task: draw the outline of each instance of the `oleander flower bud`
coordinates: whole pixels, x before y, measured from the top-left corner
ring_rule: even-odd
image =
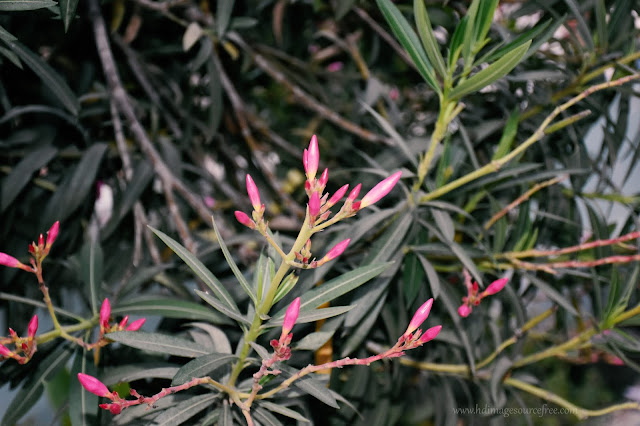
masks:
[[[106,386],[101,381],[94,377],[83,373],[78,373],[78,379],[83,387],[89,392],[101,397],[105,397],[113,399],[113,396]]]
[[[458,309],[458,313],[461,317],[465,317],[469,316],[472,310],[467,304],[462,304]]]
[[[341,255],[350,243],[350,239],[346,239],[338,243],[322,258],[321,263],[325,263],[326,262],[334,259]]]
[[[429,315],[433,302],[433,298],[430,298],[416,311],[408,327],[402,336],[407,336],[418,328],[426,319]]]
[[[12,353],[8,348],[1,344],[0,345],[0,356],[5,357],[11,357]]]
[[[255,229],[255,223],[250,219],[248,215],[241,211],[235,211],[234,214],[239,223],[251,229]]]
[[[402,173],[400,170],[380,182],[371,189],[362,199],[360,203],[360,209],[364,208],[375,203],[388,194],[393,188],[401,177]]]
[[[262,203],[261,202],[259,193],[258,189],[253,180],[248,173],[246,176],[246,185],[248,194],[252,205],[255,211],[260,211]]]
[[[146,320],[146,318],[141,318],[131,323],[126,329],[128,331],[137,331],[142,327]]]
[[[323,188],[325,187],[328,181],[328,169],[325,168],[325,169],[321,175],[321,176],[318,181],[318,184]]]
[[[35,337],[38,327],[38,316],[34,315],[30,321],[28,327],[28,335],[29,339],[33,339]]]
[[[432,340],[438,335],[442,327],[442,325],[438,325],[428,329],[420,336],[419,341],[422,344]]]
[[[317,139],[316,135],[313,135],[310,141],[308,149],[304,151],[303,158],[303,163],[306,175],[308,180],[311,181],[315,178],[317,172],[319,161],[319,151],[318,146]]]
[[[493,282],[484,290],[483,295],[483,296],[492,295],[496,294],[504,288],[508,281],[508,278],[502,278]]]
[[[47,232],[47,236],[45,250],[48,251],[56,239],[58,235],[59,231],[59,221],[56,221],[51,227],[49,231]]]
[[[110,303],[107,297],[103,301],[100,311],[100,318],[99,316],[100,325],[101,329],[104,329],[108,327],[109,323],[109,319],[111,314],[111,310]]]
[[[329,208],[330,207],[334,205],[339,201],[340,201],[347,191],[350,185],[346,184],[345,184],[334,193],[329,199],[326,204]]]
[[[13,268],[17,268],[29,271],[32,269],[27,266],[28,265],[23,264],[15,258],[7,254],[0,252],[0,265],[2,265]]]
[[[299,314],[301,299],[298,297],[290,304],[286,311],[282,328],[281,340],[289,334],[296,322]]]
[[[320,211],[320,198],[318,192],[313,192],[311,196],[310,197],[308,205],[309,207],[309,214],[312,218],[318,215]]]

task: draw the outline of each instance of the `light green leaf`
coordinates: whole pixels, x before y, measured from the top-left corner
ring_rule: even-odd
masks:
[[[218,393],[211,392],[201,395],[193,396],[186,400],[179,403],[163,412],[162,414],[155,418],[153,424],[156,426],[172,426],[182,424],[202,411],[210,407],[215,399],[218,398]]]
[[[442,92],[436,78],[435,73],[423,49],[420,41],[418,37],[407,21],[395,5],[389,0],[376,0],[378,5],[396,37],[407,51],[417,68],[419,72],[428,84],[439,94]]]
[[[339,408],[337,402],[326,385],[310,375],[307,375],[298,380],[294,381],[293,385],[316,398],[326,404],[334,408]],[[279,368],[282,370],[284,376],[288,378],[297,373],[298,370],[288,366],[281,364]]]
[[[260,406],[265,408],[270,411],[292,418],[302,422],[311,422],[303,416],[297,412],[282,405],[276,404],[266,401],[260,401],[259,404]]]
[[[98,299],[98,293],[103,277],[103,252],[99,242],[97,241],[87,241],[83,246],[80,253],[81,271],[81,277],[83,282],[89,288],[91,307],[94,314],[98,312],[100,302]]]
[[[189,301],[172,298],[166,298],[153,297],[147,298],[128,299],[126,302],[119,303],[111,309],[113,314],[127,315],[131,314],[146,315],[160,315],[164,317],[171,318],[206,321],[218,324],[230,324],[230,321],[225,317],[218,314],[205,306]]]
[[[314,351],[318,349],[322,346],[334,335],[335,331],[324,331],[314,332],[307,335],[299,341],[294,344],[294,349],[299,350],[309,350]]]
[[[178,371],[180,366],[168,363],[143,363],[141,364],[135,363],[116,367],[106,368],[101,380],[109,387],[121,382],[132,382],[138,380],[151,378],[172,379]]]
[[[67,32],[70,24],[76,15],[76,11],[79,0],[59,0],[60,15],[63,21],[65,32]]]
[[[244,290],[251,299],[256,306],[257,304],[257,299],[249,284],[244,276],[234,261],[232,256],[223,240],[215,221],[212,215],[212,222],[215,233],[219,244],[222,250],[224,256],[234,275]]]
[[[456,86],[450,93],[450,99],[458,99],[468,94],[484,88],[507,74],[518,64],[529,48],[531,40],[508,53],[487,67]]]
[[[52,7],[56,6],[56,2],[51,0],[2,0],[0,3],[0,11],[19,11],[34,10],[44,8]]]
[[[212,353],[197,358],[184,365],[174,376],[172,382],[172,386],[180,385],[185,383],[195,377],[201,377],[208,376],[215,370],[220,367],[230,363],[238,357],[234,355],[216,353]]]
[[[186,263],[193,271],[214,293],[220,300],[225,305],[240,316],[240,313],[234,301],[222,284],[204,265],[198,258],[181,245],[181,244],[162,232],[152,227],[149,228]]]
[[[432,26],[423,0],[414,0],[414,11],[416,26],[427,56],[438,74],[443,78],[447,75],[447,72],[444,61],[442,57],[438,43],[433,32]]]
[[[216,28],[218,37],[222,38],[226,32],[230,21],[235,1],[236,0],[218,0],[215,19],[216,23]]]
[[[182,338],[156,333],[150,333],[139,331],[121,331],[117,332],[105,334],[107,338],[128,346],[144,350],[163,353],[169,355],[193,358],[209,354],[193,341]]]
[[[241,323],[247,325],[251,325],[250,321],[239,313],[228,307],[221,302],[216,298],[210,294],[203,292],[199,290],[194,290],[199,296],[213,307],[222,313],[235,320]]]
[[[348,306],[340,306],[317,309],[300,312],[296,324],[312,322],[340,315],[353,309],[356,305],[350,305]],[[282,326],[284,318],[280,316],[271,320],[262,326],[265,328]]]
[[[509,152],[514,141],[517,133],[520,115],[517,108],[511,114],[508,119],[505,125],[502,135],[495,152],[491,160],[497,160],[501,158]]]

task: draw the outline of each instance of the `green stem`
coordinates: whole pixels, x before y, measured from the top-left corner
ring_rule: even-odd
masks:
[[[271,281],[268,291],[262,302],[256,309],[253,320],[249,329],[244,338],[244,342],[238,358],[232,370],[227,386],[233,387],[238,377],[244,368],[245,361],[250,351],[250,343],[255,342],[260,334],[263,316],[268,314],[273,305],[276,294],[281,283],[290,268],[289,262],[292,262],[295,258],[295,254],[301,250],[306,242],[311,236],[313,232],[309,225],[309,215],[307,214],[297,238],[290,251],[284,258],[279,268]]]
[[[425,155],[420,162],[418,168],[418,177],[413,187],[413,192],[416,192],[420,189],[432,163],[435,153],[437,147],[445,136],[447,128],[453,117],[449,117],[452,111],[450,105],[455,106],[455,104],[450,104],[445,100],[443,99],[440,105],[439,113],[431,139],[429,147]]]

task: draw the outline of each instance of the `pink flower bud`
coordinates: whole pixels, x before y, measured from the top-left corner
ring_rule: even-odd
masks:
[[[364,208],[375,203],[388,194],[391,190],[396,184],[402,175],[402,171],[398,171],[380,182],[375,186],[362,198],[360,208]]]
[[[239,223],[251,229],[255,229],[255,225],[254,222],[250,219],[248,215],[241,211],[235,211],[234,214]]]
[[[246,176],[246,185],[248,194],[252,205],[255,211],[260,210],[262,204],[260,198],[258,189],[253,180],[248,173]]]
[[[0,356],[5,357],[11,357],[12,353],[8,348],[1,344],[0,345]]]
[[[508,281],[508,278],[502,278],[493,282],[484,290],[483,295],[493,295],[497,293],[502,290]]]
[[[137,331],[142,327],[146,320],[146,318],[142,318],[140,319],[139,319],[130,324],[126,329],[128,331]]]
[[[111,313],[111,310],[110,303],[108,299],[109,298],[105,298],[102,304],[100,312],[100,324],[101,328],[105,328],[108,326]]]
[[[336,61],[331,63],[327,66],[327,71],[331,72],[335,72],[340,71],[343,67],[344,63],[340,61]]]
[[[100,381],[96,378],[86,374],[82,373],[78,373],[78,379],[83,387],[88,391],[98,396],[103,397],[111,398],[112,400],[113,396],[105,385]]]
[[[350,239],[346,239],[338,243],[326,254],[322,260],[323,263],[334,259],[341,255],[350,243]]]
[[[407,336],[418,328],[425,320],[429,315],[433,302],[433,298],[430,298],[417,310],[412,319],[408,327],[403,336]]]
[[[21,263],[15,258],[9,255],[0,252],[0,265],[2,265],[13,268],[18,268]]]
[[[310,141],[309,147],[306,151],[306,155],[303,155],[303,162],[305,170],[306,175],[309,181],[315,179],[318,167],[319,159],[319,151],[318,146],[317,139],[316,135],[313,135]]]
[[[468,305],[464,304],[458,308],[458,313],[461,317],[465,317],[469,316],[472,310]]]
[[[283,337],[288,335],[292,329],[294,325],[297,320],[299,313],[301,301],[299,297],[290,304],[286,311],[282,328],[281,341]]]
[[[347,200],[352,202],[356,199],[359,194],[361,188],[361,184],[358,184],[353,188],[348,197]]]
[[[328,181],[328,169],[325,168],[325,169],[322,174],[318,181],[319,185],[323,187],[325,187]]]
[[[320,210],[320,198],[318,192],[313,192],[309,200],[308,207],[309,205],[309,213],[311,217],[314,217],[318,215]]]
[[[44,248],[45,242],[43,235],[44,234],[40,234],[39,236],[38,243],[38,247],[43,248]]]
[[[35,337],[38,327],[38,316],[34,315],[29,323],[28,328],[28,336],[31,340]]]
[[[345,194],[348,189],[349,185],[347,184],[345,185],[344,185],[334,193],[328,201],[327,204],[329,207],[335,205]]]
[[[46,245],[46,249],[49,249],[56,239],[58,235],[59,231],[59,221],[56,221],[51,227],[49,231],[47,233]]]
[[[433,327],[432,327],[427,330],[420,336],[419,340],[421,344],[425,343],[434,339],[439,333],[442,327],[442,325],[438,325]]]

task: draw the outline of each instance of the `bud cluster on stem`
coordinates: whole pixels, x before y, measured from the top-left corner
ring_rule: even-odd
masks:
[[[508,278],[502,278],[493,282],[482,292],[480,292],[478,283],[472,280],[470,275],[465,268],[463,271],[465,285],[467,289],[467,295],[462,298],[463,303],[458,309],[458,314],[462,317],[466,317],[470,315],[473,309],[473,307],[478,306],[483,299],[488,296],[493,295],[499,292],[504,288],[508,281]]]
[[[6,337],[0,337],[0,361],[11,358],[18,362],[20,364],[26,364],[34,355],[37,349],[37,345],[35,337],[38,327],[38,316],[34,315],[29,323],[27,331],[27,337],[19,337],[17,333],[11,328],[9,328],[9,332],[10,336]],[[10,350],[6,345],[9,345],[14,344],[14,351]]]

